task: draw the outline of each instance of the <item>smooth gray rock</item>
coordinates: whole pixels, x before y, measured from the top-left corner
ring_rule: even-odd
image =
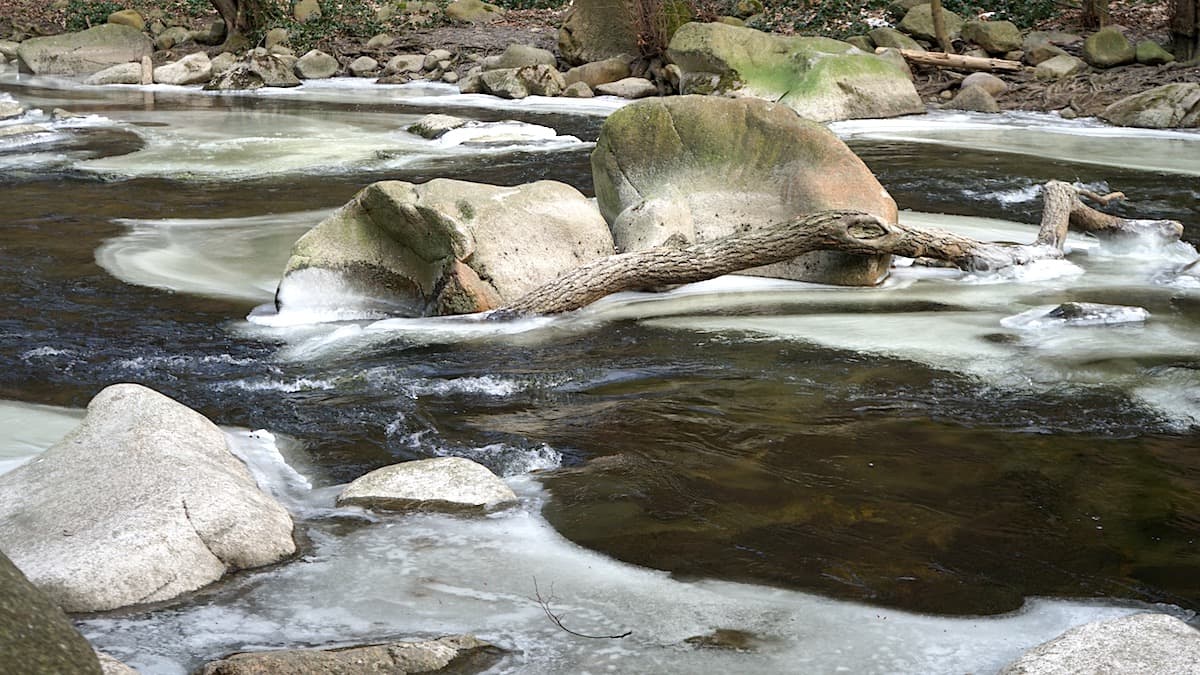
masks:
[[[732,99],[708,96],[674,96],[641,100],[614,112],[606,120],[591,158],[597,205],[612,228],[615,245],[624,252],[662,245],[673,239],[697,244],[732,234],[740,227],[760,228],[823,210],[852,209],[869,212],[892,224],[898,220],[895,202],[857,156],[825,126],[799,117],[785,106],[753,98]],[[890,257],[818,252],[752,271],[763,276],[848,285],[875,285],[887,274]]]
[[[654,84],[645,78],[633,77],[628,77],[617,81],[598,85],[594,88],[595,92],[604,95],[610,95],[628,99],[638,99],[658,95],[658,89]]]
[[[503,650],[473,637],[462,635],[415,642],[403,642],[324,649],[292,649],[239,653],[208,664],[198,671],[196,675],[344,675],[374,673],[393,675],[452,673],[459,675],[484,672],[498,663],[504,654]]]
[[[494,60],[492,69],[517,68],[528,66],[545,65],[551,68],[556,68],[556,59],[553,53],[547,50],[523,44],[511,44]]]
[[[244,464],[230,453],[223,432],[200,414],[148,388],[130,383],[108,386],[92,400],[82,424],[39,457],[0,477],[0,537],[6,552],[28,577],[64,610],[74,612],[101,611],[142,603],[165,601],[213,582],[229,571],[271,564],[295,552],[291,520],[285,509],[258,488]]]
[[[1200,672],[1200,632],[1178,619],[1164,614],[1143,613],[1109,620],[1092,622],[1075,628],[1027,652],[1001,671],[1001,675],[1075,675],[1084,673],[1122,675],[1193,675]]]
[[[566,87],[562,92],[562,96],[568,98],[593,98],[595,95],[591,88],[584,82],[574,82]]]
[[[332,77],[338,72],[339,64],[336,58],[322,51],[314,49],[307,52],[297,60],[293,67],[295,74],[302,79],[324,79]]]
[[[84,84],[91,85],[124,84],[141,84],[142,68],[140,63],[123,63],[106,68],[85,78]]]
[[[425,55],[422,65],[424,70],[432,70],[437,67],[440,62],[449,60],[453,58],[453,54],[449,50],[443,49],[435,49]]]
[[[480,74],[479,78],[481,91],[506,99],[521,99],[531,95],[526,85],[517,75],[517,69],[487,70]],[[459,88],[464,92],[467,90]]]
[[[161,84],[182,85],[205,83],[211,79],[213,72],[212,64],[206,52],[197,52],[188,55],[175,62],[155,68],[153,72],[154,82]]]
[[[168,50],[177,45],[181,45],[192,39],[192,33],[186,28],[179,26],[174,26],[164,30],[155,37],[154,44],[155,49],[160,50]]]
[[[370,77],[374,75],[379,71],[380,67],[379,63],[373,58],[366,56],[361,56],[352,61],[348,66],[348,71],[356,77]]]
[[[466,124],[467,120],[453,116],[441,114],[430,114],[423,117],[406,129],[410,132],[427,139],[435,139],[440,137],[451,130],[461,127]]]
[[[558,51],[569,65],[578,65],[614,58],[631,60],[639,54],[638,34],[633,13],[606,0],[574,0],[563,22],[558,34]]]
[[[25,113],[25,108],[15,101],[0,100],[0,120],[4,120],[19,117]]]
[[[590,89],[599,85],[618,81],[630,76],[630,70],[629,63],[623,58],[613,58],[605,60],[589,63],[572,68],[565,73],[564,81],[568,86],[578,82],[586,84]]]
[[[23,71],[41,75],[90,75],[113,65],[131,62],[140,62],[143,56],[149,56],[152,51],[152,45],[148,37],[141,32],[129,26],[114,24],[105,24],[81,32],[24,40],[16,51]]]
[[[1064,54],[1044,61],[1038,64],[1035,69],[1035,78],[1041,80],[1059,79],[1075,75],[1086,70],[1087,66],[1083,61],[1070,55]]]
[[[73,626],[67,616],[14,565],[4,553],[0,553],[0,666],[10,672],[25,675],[101,675],[101,667],[91,647]]]
[[[961,88],[966,88],[972,86],[979,86],[992,96],[996,96],[1008,90],[1008,84],[1002,79],[989,73],[983,72],[975,72],[966,76],[961,83]]]
[[[916,51],[926,51],[923,47],[912,38],[897,29],[890,27],[880,27],[869,31],[868,36],[875,47],[882,47],[915,50]]]
[[[20,43],[12,40],[0,40],[0,57],[3,57],[4,59],[13,60],[17,59],[17,53]]]
[[[389,75],[399,73],[416,73],[422,71],[425,58],[425,55],[417,54],[401,54],[391,57],[388,61],[384,69],[384,74]]]
[[[496,5],[478,0],[452,0],[445,8],[445,16],[454,21],[469,23],[488,23],[500,20],[504,14],[504,9]]]
[[[453,511],[491,508],[516,502],[516,495],[502,480],[485,467],[468,459],[456,457],[440,457],[401,463],[377,469],[351,482],[337,497],[337,505],[343,506],[351,505],[383,510],[405,510],[414,508]]]
[[[222,52],[211,59],[211,65],[214,76],[218,76],[226,72],[235,66],[238,62],[237,56],[230,52]]]
[[[373,37],[368,40],[365,46],[367,49],[376,50],[385,48],[391,46],[395,40],[391,35],[384,33],[373,36]]]
[[[1108,106],[1099,116],[1114,125],[1147,128],[1200,128],[1200,83],[1176,83],[1162,86],[1121,99]]]
[[[436,179],[420,185],[398,181],[380,181],[359,192],[352,201],[301,237],[294,245],[277,296],[282,307],[321,303],[321,298],[304,293],[308,279],[322,280],[331,277],[369,297],[388,313],[411,316],[457,314],[494,309],[579,266],[612,253],[612,237],[605,222],[590,201],[574,188],[554,181],[540,181],[508,188],[456,180]]]
[[[997,103],[990,93],[981,86],[974,85],[970,86],[963,86],[950,102],[946,104],[946,108],[969,111],[989,113],[996,113],[1000,110]]]

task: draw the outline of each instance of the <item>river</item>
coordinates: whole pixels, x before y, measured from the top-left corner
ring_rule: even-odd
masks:
[[[878,289],[847,289],[733,276],[657,294],[621,293],[571,316],[504,323],[383,317],[325,284],[305,312],[275,313],[271,301],[292,241],[373,180],[449,177],[509,185],[550,177],[592,193],[588,155],[613,99],[502,101],[434,86],[384,87],[340,79],[285,91],[219,95],[169,86],[99,88],[7,74],[0,90],[30,111],[3,124],[43,124],[46,133],[0,136],[0,285],[5,301],[0,327],[0,472],[55,442],[99,389],[123,380],[147,384],[221,423],[262,484],[293,510],[303,547],[298,558],[267,569],[240,573],[175,603],[76,619],[92,643],[148,673],[181,673],[234,650],[334,644],[467,632],[511,650],[496,672],[992,672],[1027,648],[1082,622],[1151,607],[1190,619],[1200,602],[1200,278],[1178,273],[1200,242],[1200,133],[1118,129],[1045,115],[947,113],[833,124],[904,209],[900,220],[1001,240],[1031,241],[1040,209],[1037,185],[1052,177],[1129,194],[1125,215],[1182,219],[1187,242],[1117,248],[1073,236],[1070,257],[999,276],[901,267]],[[520,505],[476,520],[428,514],[382,516],[332,507],[337,486],[386,463],[444,454],[471,457],[503,475],[521,498]],[[1065,300],[1144,307],[1149,319],[1076,327],[1039,317]],[[427,112],[448,112],[485,123],[436,142],[403,131]],[[745,630],[756,637],[749,652],[698,649],[684,640],[719,629]],[[550,623],[535,600],[534,583],[571,629],[594,634],[633,633],[620,641],[575,639]]]

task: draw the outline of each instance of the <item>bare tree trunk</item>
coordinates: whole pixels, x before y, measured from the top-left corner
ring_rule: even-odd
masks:
[[[1173,52],[1177,60],[1181,62],[1187,62],[1192,61],[1200,57],[1200,0],[1173,0],[1172,17],[1170,26],[1171,30]]]
[[[1138,221],[1122,219],[1090,209],[1079,200],[1080,193],[1106,203],[1122,196],[1118,193],[1103,197],[1079,191],[1069,184],[1053,180],[1045,186],[1045,207],[1038,235],[1032,245],[986,243],[941,230],[912,228],[885,222],[874,216],[856,211],[828,211],[686,247],[660,247],[606,257],[566,273],[492,313],[491,318],[503,319],[532,314],[552,314],[576,310],[612,293],[700,281],[730,273],[787,260],[811,251],[830,250],[867,255],[891,254],[917,259],[941,260],[966,271],[987,271],[1063,256],[1063,245],[1069,228],[1092,232],[1099,236],[1128,236],[1138,232],[1178,240],[1183,226],[1173,221]]]
[[[945,25],[945,20],[943,13],[942,0],[931,0],[931,13],[935,35],[943,52],[947,54],[953,54],[954,50]]]
[[[1089,28],[1101,28],[1111,23],[1108,0],[1083,0],[1083,7],[1082,22],[1084,27]]]
[[[261,25],[267,20],[272,0],[209,0],[224,22],[227,28],[225,45],[234,45],[265,26]]]

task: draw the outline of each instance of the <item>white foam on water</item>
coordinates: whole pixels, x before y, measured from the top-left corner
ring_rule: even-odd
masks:
[[[1040,158],[1157,172],[1200,175],[1200,133],[1186,130],[1155,130],[1108,126],[1089,119],[1065,120],[1056,115],[1041,113],[1015,113],[991,114],[937,111],[922,115],[888,119],[856,120],[831,123],[828,127],[842,138],[936,144],[979,151],[1027,155]]]
[[[181,218],[150,220],[123,220],[117,221],[130,229],[127,233],[107,240],[95,251],[97,263],[115,277],[127,283],[211,297],[240,299],[261,302],[271,300],[294,241],[333,211],[328,209],[250,217],[217,219]]]

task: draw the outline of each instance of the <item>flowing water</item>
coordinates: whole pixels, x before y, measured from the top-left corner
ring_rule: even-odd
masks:
[[[211,95],[176,87],[97,87],[7,76],[0,89],[31,110],[13,123],[42,125],[41,134],[0,135],[0,290],[0,428],[0,472],[61,438],[99,388],[122,380],[148,384],[226,425],[233,447],[295,515],[304,550],[297,558],[265,570],[243,572],[177,602],[78,619],[89,640],[149,673],[178,673],[235,650],[344,643],[470,631],[509,650],[498,672],[987,672],[1074,624],[1152,607],[1190,619],[1200,601],[1200,278],[1180,270],[1197,256],[1192,244],[1110,246],[1072,237],[1070,258],[999,276],[901,267],[878,289],[849,289],[739,277],[723,278],[658,295],[621,293],[571,316],[504,323],[383,317],[326,278],[313,281],[317,310],[275,313],[271,300],[291,242],[372,180],[452,177],[504,185],[551,177],[591,192],[588,152],[615,100],[505,102],[432,87],[382,87],[339,81],[271,94]],[[1038,184],[1055,177],[1130,195],[1127,215],[1180,218],[1200,242],[1200,134],[1144,132],[1038,115],[937,115],[834,124],[905,209],[901,220],[998,240],[1031,240],[1040,208]],[[520,505],[477,520],[426,514],[382,516],[332,506],[338,484],[400,460],[441,455],[469,456],[503,475],[521,497]],[[478,121],[448,138],[427,142],[403,131],[406,125],[432,110]],[[1086,326],[1048,318],[1044,312],[1067,300],[1133,307]],[[703,650],[684,640],[719,629],[753,634],[750,651]],[[535,592],[580,633],[632,635],[620,640],[576,639],[548,622]],[[82,117],[51,116],[57,106]]]

